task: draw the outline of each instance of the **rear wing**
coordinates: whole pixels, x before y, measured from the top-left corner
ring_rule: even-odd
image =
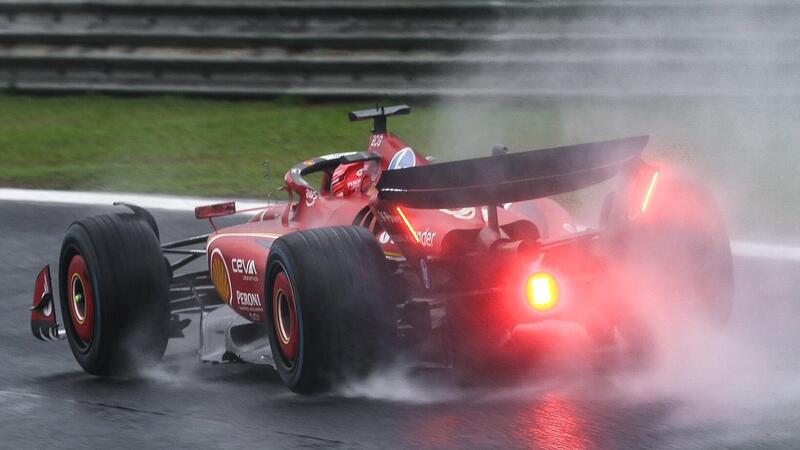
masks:
[[[544,149],[502,154],[488,157],[384,171],[377,186],[379,199],[401,204],[412,208],[429,209],[454,208],[498,204],[550,196],[573,191],[599,183],[613,177],[627,167],[634,167],[640,160],[640,155],[650,136],[637,136],[628,138]]]

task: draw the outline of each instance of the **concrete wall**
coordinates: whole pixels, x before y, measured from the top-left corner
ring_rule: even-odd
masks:
[[[0,88],[21,92],[48,92],[181,93],[238,97],[301,95],[317,97],[446,96],[554,97],[797,96],[800,58],[800,2],[763,1],[571,1],[543,2],[446,0],[416,1],[247,1],[129,0],[83,1],[0,1]]]

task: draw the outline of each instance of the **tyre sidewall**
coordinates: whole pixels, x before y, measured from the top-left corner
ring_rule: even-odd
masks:
[[[82,255],[86,262],[91,280],[93,306],[95,317],[92,334],[92,340],[87,349],[81,349],[80,340],[74,328],[71,317],[69,300],[67,295],[68,275],[66,270],[61,270],[59,276],[59,286],[61,311],[65,329],[70,347],[75,358],[85,371],[92,374],[99,373],[102,369],[95,364],[103,351],[103,344],[105,340],[103,322],[102,318],[104,314],[103,303],[101,299],[105,291],[98,281],[100,277],[100,270],[96,253],[86,229],[81,225],[76,223],[70,227],[64,239],[60,257],[60,267],[64,268],[68,267],[72,257],[78,254]]]
[[[271,249],[266,271],[267,277],[267,283],[264,297],[269,300],[269,308],[265,313],[267,332],[274,357],[276,369],[284,383],[291,388],[302,383],[301,377],[304,372],[304,365],[306,361],[305,342],[306,338],[305,327],[306,326],[303,314],[303,297],[299,287],[298,272],[288,249],[277,241]],[[275,277],[281,270],[285,271],[293,292],[298,325],[298,346],[294,365],[290,367],[282,362],[281,357],[277,356],[279,351],[279,345],[276,338],[274,318],[272,313],[273,303],[273,290]]]

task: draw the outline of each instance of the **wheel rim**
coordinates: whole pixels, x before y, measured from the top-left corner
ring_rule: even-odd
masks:
[[[274,331],[275,337],[279,345],[279,350],[282,358],[289,367],[293,367],[294,363],[296,359],[299,341],[299,330],[295,299],[292,287],[289,278],[282,269],[275,277],[272,299],[272,304]]]
[[[68,268],[68,289],[67,296],[72,325],[79,340],[83,347],[88,347],[91,343],[93,339],[94,329],[94,300],[90,277],[87,265],[83,257],[78,254],[73,257]]]

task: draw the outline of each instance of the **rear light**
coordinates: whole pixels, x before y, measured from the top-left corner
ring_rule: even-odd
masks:
[[[550,274],[545,272],[540,272],[530,276],[527,280],[525,288],[528,303],[531,308],[538,311],[546,311],[552,309],[558,303],[559,289],[554,277]]]
[[[641,207],[641,213],[645,213],[649,205],[659,176],[659,173],[656,169],[653,173],[643,200]]]
[[[629,211],[629,217],[632,219],[642,214],[646,213],[651,204],[655,192],[659,177],[659,170],[656,168],[650,168],[637,175],[634,181]]]

